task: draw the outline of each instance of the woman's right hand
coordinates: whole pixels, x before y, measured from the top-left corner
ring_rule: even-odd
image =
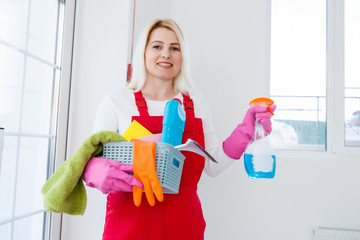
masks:
[[[86,183],[87,186],[91,187],[96,188],[105,194],[112,192],[119,191],[132,192],[134,185],[139,187],[143,187],[142,183],[134,177],[129,174],[133,173],[133,169],[132,165],[124,164],[111,159],[93,157],[93,158],[89,160],[83,174],[83,179]]]

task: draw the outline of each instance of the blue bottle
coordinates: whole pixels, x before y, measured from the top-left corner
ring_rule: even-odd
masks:
[[[255,130],[254,137],[245,150],[244,155],[244,161],[245,169],[247,173],[250,178],[260,178],[273,179],[275,176],[276,164],[276,160],[275,151],[272,146],[270,142],[269,136],[266,134],[264,129],[262,125],[256,122],[255,125]]]
[[[162,142],[170,144],[174,146],[180,145],[182,143],[182,139],[185,125],[185,120],[186,118],[185,113],[181,105],[181,104],[180,100],[176,99],[174,99],[167,102],[165,107],[163,119],[163,125],[161,141]]]

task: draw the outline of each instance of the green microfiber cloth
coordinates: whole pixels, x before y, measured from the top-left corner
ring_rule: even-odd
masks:
[[[83,172],[88,161],[94,156],[99,155],[102,151],[102,143],[111,142],[122,142],[127,141],[126,139],[117,133],[110,131],[100,131],[87,138],[80,146],[75,153],[66,160],[45,183],[41,191],[44,196],[44,203],[45,209],[49,212],[59,212],[74,215],[83,215],[86,209],[87,199],[85,187],[82,178]]]

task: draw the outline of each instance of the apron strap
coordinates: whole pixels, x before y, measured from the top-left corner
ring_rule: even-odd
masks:
[[[194,108],[193,100],[187,95],[183,94],[182,93],[183,97],[183,102],[185,110],[187,120],[188,119],[195,119]]]
[[[148,109],[147,106],[145,98],[143,96],[141,91],[137,91],[139,92],[134,92],[136,104],[138,109],[139,113],[140,116],[149,117]]]
[[[148,109],[145,98],[143,96],[141,91],[137,91],[139,92],[134,92],[136,104],[139,112],[139,115],[142,117],[150,117],[148,111]],[[186,95],[182,93],[183,98],[184,110],[185,108],[186,118],[189,119],[195,119],[194,108],[193,100],[187,95]]]

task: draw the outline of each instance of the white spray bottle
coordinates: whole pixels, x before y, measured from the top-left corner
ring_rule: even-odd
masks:
[[[245,150],[244,157],[244,161],[245,169],[247,173],[250,178],[264,178],[271,179],[275,177],[276,162],[275,151],[270,142],[269,135],[265,131],[262,124],[255,122],[255,129],[254,136]],[[268,108],[269,112],[273,113],[269,106],[275,102],[268,98],[256,98],[250,102],[250,106],[264,106]]]

